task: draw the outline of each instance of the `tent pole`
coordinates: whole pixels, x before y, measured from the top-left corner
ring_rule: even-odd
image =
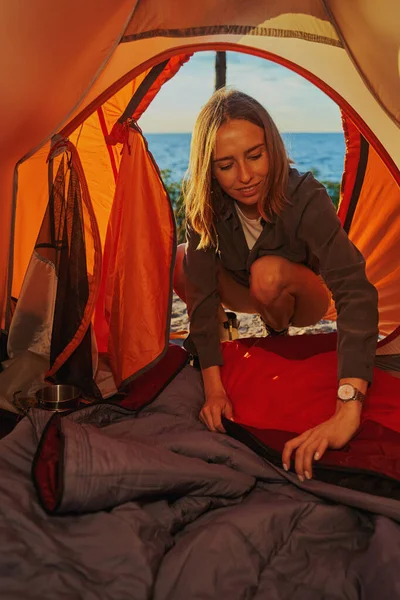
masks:
[[[128,119],[132,118],[133,115],[136,109],[152,85],[167,65],[169,61],[169,58],[153,67],[146,76],[137,89],[134,94],[120,118],[119,117],[118,122],[123,123]]]
[[[226,74],[227,70],[226,59],[226,51],[217,51],[215,59],[215,90],[219,89],[226,86]]]

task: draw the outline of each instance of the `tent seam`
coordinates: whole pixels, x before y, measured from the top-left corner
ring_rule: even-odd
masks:
[[[12,294],[12,285],[14,269],[15,232],[16,213],[18,189],[18,163],[14,168],[12,201],[11,218],[10,227],[10,249],[7,276],[7,291],[6,296],[5,319],[5,331],[8,331],[11,323],[11,308],[9,300]]]
[[[306,32],[295,30],[273,28],[248,25],[211,25],[207,26],[203,26],[179,29],[156,29],[129,35],[122,37],[121,43],[125,43],[135,41],[157,37],[186,37],[224,34],[249,35],[265,37],[288,38],[293,38],[340,47],[342,47],[342,43],[340,39],[334,40],[328,37]]]
[[[369,143],[360,132],[360,149],[358,159],[357,169],[353,189],[350,197],[349,202],[344,220],[343,227],[347,234],[349,234],[353,219],[357,206],[359,198],[365,177],[368,163],[369,149]]]
[[[118,175],[118,171],[112,147],[110,145],[107,141],[107,138],[109,134],[106,123],[102,106],[97,109],[97,114],[100,126],[107,149],[114,178],[114,182],[116,183]]]

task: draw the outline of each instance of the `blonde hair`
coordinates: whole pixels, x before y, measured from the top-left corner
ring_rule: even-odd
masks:
[[[183,181],[183,193],[185,201],[186,218],[190,225],[200,236],[199,249],[217,245],[215,225],[215,214],[221,209],[224,202],[224,196],[216,179],[212,178],[212,160],[216,142],[217,131],[221,125],[233,119],[244,119],[264,129],[266,147],[269,163],[264,196],[258,206],[260,214],[269,223],[281,212],[286,201],[285,194],[289,169],[289,161],[282,138],[273,120],[265,108],[256,100],[244,93],[234,89],[222,88],[214,93],[198,115],[192,136],[188,171]]]

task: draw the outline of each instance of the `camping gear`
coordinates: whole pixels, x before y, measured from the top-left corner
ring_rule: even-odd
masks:
[[[225,311],[227,320],[220,324],[220,340],[225,341],[238,339],[239,335],[239,322],[236,313],[229,311]]]
[[[60,384],[62,385],[53,385],[42,388],[36,392],[35,396],[38,408],[53,411],[64,411],[78,408],[82,394],[80,389],[75,386]]]
[[[21,390],[14,392],[12,404],[15,411],[23,415],[27,415],[32,408],[36,408],[56,412],[63,412],[73,410],[78,408],[83,399],[81,390],[75,386],[59,384],[57,385],[49,385],[36,391],[35,396],[24,396]]]

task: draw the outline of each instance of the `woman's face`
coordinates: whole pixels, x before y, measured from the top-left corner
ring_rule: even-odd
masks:
[[[231,197],[238,202],[240,209],[250,218],[257,218],[259,214],[257,204],[262,196],[269,166],[264,134],[264,130],[258,126],[244,119],[234,119],[221,125],[217,133],[215,150],[212,165],[212,172],[222,189]]]

